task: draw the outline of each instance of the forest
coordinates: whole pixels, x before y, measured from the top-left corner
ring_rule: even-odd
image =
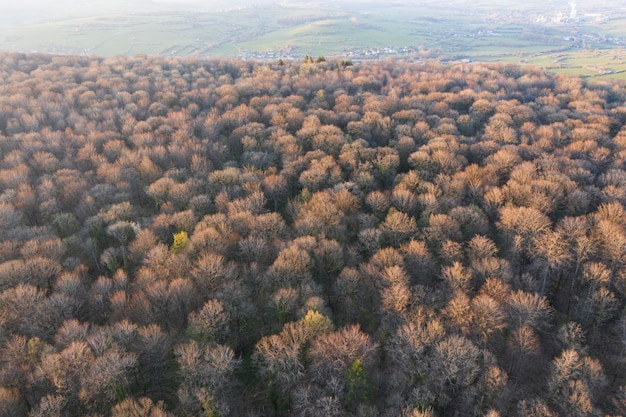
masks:
[[[386,60],[359,64],[328,58],[273,62],[138,56],[109,58],[0,53],[0,417],[63,417],[286,416],[423,417],[611,417],[626,415],[626,83],[589,82],[518,65],[414,63]]]

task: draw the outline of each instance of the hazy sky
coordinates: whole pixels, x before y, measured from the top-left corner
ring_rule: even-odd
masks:
[[[267,3],[283,3],[313,6],[317,3],[336,4],[343,4],[347,3],[363,5],[369,3],[379,6],[387,3],[383,1],[365,0],[319,0],[314,2],[298,0],[143,0],[0,0],[0,26],[11,26],[76,17],[109,14],[153,12],[177,9],[184,10],[192,10],[215,11],[247,5]],[[523,8],[545,9],[546,13],[560,9],[569,9],[569,0],[525,0],[521,2],[516,0],[467,0],[466,3],[480,6],[483,10],[491,6],[508,9]],[[626,0],[576,0],[578,9],[582,11],[602,7],[626,8]],[[415,0],[405,3],[415,5],[426,3],[442,5],[451,1],[457,5],[465,0]],[[403,0],[392,0],[391,2],[401,4]]]
[[[198,9],[198,8],[219,10],[225,2],[212,0],[53,0],[19,0],[15,1],[9,0],[0,0],[0,20],[3,25],[16,25],[76,17],[108,14],[152,12],[161,10],[182,9]],[[234,1],[229,1],[225,4],[232,4]],[[233,0],[237,2],[241,0]]]

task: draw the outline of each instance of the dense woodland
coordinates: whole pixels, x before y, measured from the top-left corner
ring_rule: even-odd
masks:
[[[58,416],[165,417],[170,416],[557,417],[626,415],[626,91],[624,84],[585,84],[581,80],[516,66],[413,64],[391,61],[354,65],[341,61],[260,62],[177,59],[144,56],[111,58],[2,54],[0,62],[0,416]]]

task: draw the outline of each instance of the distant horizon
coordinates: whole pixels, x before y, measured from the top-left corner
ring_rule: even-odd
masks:
[[[115,14],[131,15],[161,11],[194,11],[217,12],[234,8],[276,4],[295,6],[337,5],[346,6],[358,4],[380,7],[382,3],[371,0],[336,0],[331,2],[327,0],[312,1],[286,0],[232,0],[227,3],[213,0],[94,0],[59,0],[52,3],[47,0],[25,0],[18,2],[0,2],[0,28],[15,27],[59,20]],[[462,0],[426,1],[416,4],[412,2],[394,1],[384,4],[393,6],[402,5],[419,7],[430,4],[435,5],[439,8],[448,4],[459,6],[469,6],[476,9],[487,10],[491,7],[495,10],[510,9],[517,4],[519,10],[537,9],[547,13],[556,12],[560,9],[564,12],[570,10],[572,0],[559,0],[546,2],[535,0],[522,2],[509,0],[502,2],[491,0],[472,2]],[[626,4],[620,0],[575,0],[578,13],[590,13],[593,8],[615,7],[621,10],[626,10]]]
[[[132,13],[140,7],[147,7],[151,5],[180,7],[184,10],[187,6],[195,10],[199,7],[206,10],[211,9],[217,11],[234,7],[274,4],[286,4],[303,6],[328,3],[326,0],[315,1],[283,0],[232,0],[227,3],[213,0],[114,0],[107,1],[99,0],[59,0],[52,3],[46,0],[25,0],[18,2],[0,2],[0,14],[4,15],[14,13],[26,13],[32,16],[39,16],[43,19],[49,17],[49,12],[53,11],[55,15],[92,15],[114,10],[121,13],[128,12]],[[417,4],[410,2],[403,2],[408,6],[413,4],[417,6],[429,3],[436,3],[440,5],[466,3],[481,8],[491,4],[497,8],[507,8],[516,4],[522,9],[532,5],[552,10],[556,8],[569,8],[570,0],[556,0],[545,2],[534,0],[523,2],[508,0],[503,2],[488,0],[481,2],[468,2],[456,0],[446,0],[442,1],[424,1]],[[626,8],[626,4],[620,0],[576,0],[577,7],[580,9],[611,6]],[[364,3],[380,6],[380,2],[369,0],[334,0],[334,4],[347,4]],[[402,4],[402,1],[393,1],[392,4]]]
[[[447,60],[462,60],[529,64],[586,77],[626,75],[626,4],[621,0],[607,0],[509,1],[483,0],[479,2],[460,0],[409,2],[396,0],[383,3],[370,0],[320,0],[313,2],[294,0],[232,0],[226,3],[214,0],[59,0],[53,3],[42,0],[25,0],[11,4],[0,4],[0,51],[110,56],[141,54],[169,56],[232,57],[261,59],[296,58],[306,55],[359,59],[404,58],[416,59],[436,57]]]

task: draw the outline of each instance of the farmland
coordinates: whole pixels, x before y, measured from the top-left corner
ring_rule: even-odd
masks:
[[[121,14],[112,7],[91,15],[79,11],[25,24],[0,26],[0,50],[110,56],[115,55],[154,54],[169,56],[234,57],[261,59],[299,59],[305,55],[345,57],[356,61],[392,57],[411,59],[437,58],[442,60],[502,62],[530,64],[556,72],[579,75],[590,78],[626,78],[626,9],[609,4],[581,11],[574,19],[567,3],[549,11],[542,10],[540,2],[529,2],[521,10],[484,1],[473,5],[471,9],[461,3],[447,7],[427,2],[415,6],[388,2],[384,7],[366,2],[343,3],[339,5],[323,2],[306,6],[293,2],[279,3],[260,3],[255,6],[220,10],[208,7],[181,8],[173,12],[163,4],[131,9],[128,13]]]

